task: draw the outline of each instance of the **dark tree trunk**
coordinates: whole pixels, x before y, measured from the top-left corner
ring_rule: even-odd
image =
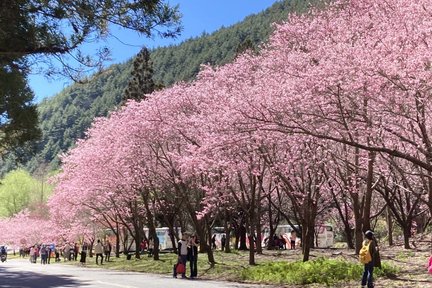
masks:
[[[411,225],[405,225],[401,228],[403,229],[404,243],[404,248],[407,249],[411,249],[409,242],[409,240],[411,236]]]
[[[389,246],[393,246],[394,245],[393,240],[393,224],[391,212],[391,210],[387,205],[386,212],[386,218],[388,233],[388,244]]]
[[[354,249],[355,248],[354,244],[353,233],[352,229],[348,226],[345,226],[344,232],[345,232],[346,239],[348,248],[350,249]]]
[[[249,249],[247,249],[246,232],[246,228],[243,223],[239,228],[239,238],[240,244],[238,250],[242,250],[245,251]]]
[[[116,233],[115,236],[116,234],[116,243],[115,254],[116,258],[119,258],[120,256],[120,233]],[[117,226],[118,228],[118,225]]]
[[[224,229],[226,234],[226,238],[224,250],[226,253],[230,253],[231,251],[230,245],[231,233],[231,227],[229,227],[228,218],[228,213],[225,213]]]
[[[177,234],[175,230],[174,229],[173,225],[170,225],[168,226],[169,230],[170,241],[171,241],[174,253],[177,253],[177,241],[176,236]]]

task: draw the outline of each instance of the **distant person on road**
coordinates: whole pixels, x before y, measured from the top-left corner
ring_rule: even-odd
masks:
[[[80,257],[80,261],[81,265],[85,265],[86,261],[86,257],[88,252],[88,247],[86,242],[85,241],[82,245]]]
[[[100,264],[103,265],[103,251],[104,253],[103,248],[101,241],[98,238],[97,245],[96,243],[94,250],[95,248],[96,259],[96,263],[98,266],[98,262],[99,256],[101,259]]]
[[[56,247],[54,248],[55,256],[55,262],[60,262],[60,253],[58,248]]]
[[[35,244],[34,249],[34,263],[37,263],[37,259],[39,256],[40,251],[38,250],[40,250],[37,244],[36,246]]]
[[[7,253],[6,252],[6,248],[3,244],[1,247],[0,245],[0,255],[6,255]]]
[[[4,246],[0,246],[0,255],[2,259],[2,263],[4,261],[6,261],[7,257],[7,250],[5,246],[3,245]]]
[[[48,256],[47,263],[50,264],[51,255],[53,252],[53,245],[51,245],[53,244],[49,245],[46,247],[48,252]]]
[[[44,265],[47,263],[48,255],[48,250],[45,244],[43,244],[40,250],[41,260],[41,264],[45,264]]]
[[[69,244],[70,243],[66,243],[63,249],[63,254],[64,260],[70,260],[70,252],[71,248]]]

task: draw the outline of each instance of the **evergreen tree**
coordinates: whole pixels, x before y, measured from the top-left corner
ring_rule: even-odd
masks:
[[[101,47],[97,55],[87,55],[79,48],[86,43],[96,43],[110,35],[110,28],[114,25],[127,29],[133,30],[145,36],[149,37],[156,33],[163,37],[170,37],[177,36],[181,30],[179,23],[180,17],[177,7],[172,7],[163,0],[77,0],[73,1],[55,0],[50,1],[34,0],[15,0],[13,1],[0,1],[0,57],[4,57],[17,59],[32,58],[31,62],[21,62],[21,64],[37,64],[43,61],[60,60],[61,70],[55,70],[53,65],[48,65],[47,74],[61,73],[71,77],[77,77],[82,70],[91,67],[101,67],[103,61],[109,57],[109,50],[105,47]],[[71,59],[76,60],[78,65],[69,64]]]
[[[26,151],[30,148],[34,148],[30,145],[36,139],[40,138],[40,130],[37,125],[38,121],[38,116],[36,107],[32,102],[34,95],[27,84],[25,73],[16,66],[5,65],[0,59],[0,157],[8,152],[13,151],[17,152],[17,156],[22,155],[22,152]]]
[[[150,54],[148,50],[144,47],[137,55],[133,63],[133,68],[131,73],[132,77],[127,86],[123,94],[123,102],[125,102],[129,99],[140,100],[145,99],[145,94],[151,94],[155,89],[155,85],[152,78],[153,74],[152,63],[150,59]]]

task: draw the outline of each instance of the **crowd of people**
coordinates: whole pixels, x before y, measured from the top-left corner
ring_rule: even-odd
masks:
[[[80,264],[85,265],[90,246],[85,242],[80,245],[77,243],[67,243],[62,246],[56,246],[53,244],[36,244],[30,247],[21,247],[19,250],[19,255],[24,258],[29,257],[30,263],[37,263],[40,256],[40,264],[50,264],[52,257],[57,262],[61,261],[61,256],[64,261],[78,261],[78,256]],[[102,266],[104,259],[106,262],[110,261],[110,257],[112,250],[112,244],[107,240],[102,244],[101,240],[98,240],[96,245],[93,247],[96,255],[96,264],[99,264],[99,257],[101,258],[100,263]]]
[[[280,236],[274,234],[271,238],[269,237],[263,240],[266,247],[270,247],[270,240],[272,240],[272,247],[276,249],[285,250],[296,250],[296,246],[298,246],[300,240],[295,231],[293,231],[289,234],[285,233],[286,234],[280,234]]]
[[[55,262],[60,261],[60,253],[58,249],[59,248],[56,248],[54,244],[35,244],[34,246],[28,247],[21,247],[19,250],[19,255],[24,258],[29,257],[30,262],[33,263],[37,263],[39,256],[40,258],[40,263],[45,265],[46,264],[50,264],[51,260],[51,258],[55,258]]]

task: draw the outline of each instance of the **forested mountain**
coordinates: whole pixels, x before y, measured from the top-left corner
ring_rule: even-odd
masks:
[[[82,138],[95,117],[105,116],[121,103],[122,95],[131,74],[132,65],[132,59],[126,63],[113,65],[101,73],[93,76],[88,83],[72,85],[53,97],[46,99],[39,104],[40,124],[43,135],[37,154],[28,161],[27,167],[31,172],[43,163],[50,163],[54,170],[58,165],[58,155],[72,147],[78,138]],[[317,0],[286,0],[277,3],[261,13],[247,17],[243,21],[228,28],[222,28],[211,34],[204,33],[199,37],[187,40],[181,44],[174,46],[158,48],[151,51],[151,59],[153,63],[154,81],[157,85],[168,86],[178,81],[190,81],[198,72],[201,64],[221,65],[230,61],[241,51],[245,48],[259,49],[259,45],[267,39],[272,30],[271,23],[285,20],[290,12],[302,12],[309,8],[312,3],[321,2]],[[4,165],[3,169],[9,167],[12,165]]]

